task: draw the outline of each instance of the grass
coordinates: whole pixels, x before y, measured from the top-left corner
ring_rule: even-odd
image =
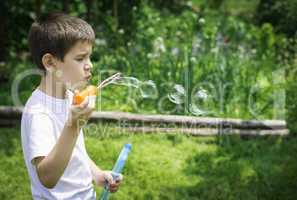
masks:
[[[129,142],[133,143],[133,149],[128,160],[123,173],[125,178],[120,190],[110,198],[115,200],[138,199],[188,199],[209,199],[213,200],[222,199],[268,199],[295,199],[297,192],[297,161],[295,157],[297,150],[297,141],[296,137],[282,138],[256,138],[247,140],[232,136],[219,138],[213,137],[192,137],[175,134],[168,135],[162,134],[145,135],[141,134],[117,135],[114,129],[107,129],[107,133],[114,133],[107,136],[101,136],[87,129],[86,146],[91,157],[102,169],[111,169],[124,143]],[[0,133],[0,199],[30,199],[30,185],[22,155],[19,133],[19,129],[1,128]],[[96,188],[97,194],[101,193],[101,188]]]

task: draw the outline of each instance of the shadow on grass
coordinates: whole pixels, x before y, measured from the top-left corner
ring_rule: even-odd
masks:
[[[29,178],[27,172],[24,161],[22,151],[20,135],[20,127],[14,128],[1,128],[0,131],[0,191],[0,199],[12,199],[16,200],[27,199],[31,199],[30,184]]]
[[[15,127],[17,128],[1,128],[0,131],[0,155],[10,156],[14,155],[15,151],[17,150],[16,146],[20,145],[20,136],[21,138],[20,131],[20,127]]]
[[[196,180],[193,186],[173,188],[169,187],[164,189],[163,195],[160,199],[169,199],[167,194],[174,194],[175,199],[185,199],[189,200],[194,199],[229,200],[236,199],[265,199],[270,200],[277,199],[281,200],[290,199],[296,199],[297,193],[297,161],[296,157],[297,151],[297,138],[293,137],[284,138],[278,137],[271,137],[247,139],[243,139],[237,136],[219,136],[214,142],[216,147],[214,151],[205,151],[197,153],[187,160],[187,166],[184,171],[189,177],[189,181]]]

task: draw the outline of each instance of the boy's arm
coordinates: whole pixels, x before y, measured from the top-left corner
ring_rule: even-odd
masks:
[[[52,188],[56,185],[60,178],[63,174],[67,166],[70,159],[80,131],[81,125],[79,123],[82,119],[86,121],[90,116],[93,109],[88,107],[88,102],[86,99],[83,103],[78,106],[73,106],[71,109],[71,113],[70,117],[66,123],[59,138],[57,142],[53,148],[47,156],[37,157],[31,161],[35,164],[37,173],[40,181],[44,186],[48,188]]]
[[[95,163],[92,159],[88,156],[89,165],[90,167],[93,179],[93,181],[94,181],[96,185],[102,185],[98,180],[98,178],[102,173],[103,172]]]
[[[55,186],[62,175],[71,157],[73,149],[76,143],[79,133],[79,128],[75,125],[70,125],[72,126],[65,125],[61,134],[57,142],[54,147],[49,154],[45,157],[36,157],[33,161],[36,166],[37,173],[41,183],[48,188],[52,188]]]

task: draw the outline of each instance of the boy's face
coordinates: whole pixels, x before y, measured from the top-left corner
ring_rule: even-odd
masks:
[[[82,89],[88,82],[91,78],[91,74],[92,64],[90,58],[90,56],[92,52],[92,44],[86,41],[78,41],[69,51],[64,57],[64,61],[58,61],[57,64],[57,70],[59,70],[59,80],[68,88],[70,87],[74,89]]]

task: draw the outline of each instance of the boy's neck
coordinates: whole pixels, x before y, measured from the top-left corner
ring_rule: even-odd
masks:
[[[47,75],[44,76],[43,75],[39,87],[38,85],[38,89],[42,91],[49,96],[51,96],[55,98],[61,99],[65,99],[66,87],[61,83],[63,82],[56,81],[51,77]]]

